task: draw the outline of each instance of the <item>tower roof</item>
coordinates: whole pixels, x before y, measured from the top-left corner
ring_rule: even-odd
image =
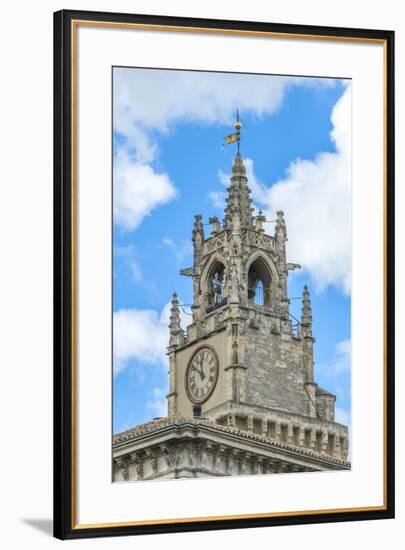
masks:
[[[251,191],[247,182],[246,169],[239,151],[236,155],[232,168],[231,184],[228,188],[228,195],[226,199],[224,226],[232,228],[237,222],[242,227],[250,227],[253,225],[252,214],[253,210],[250,195]]]

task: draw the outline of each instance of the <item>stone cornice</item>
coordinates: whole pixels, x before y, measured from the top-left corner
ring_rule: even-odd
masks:
[[[311,449],[297,446],[289,443],[276,441],[270,437],[242,430],[235,427],[223,426],[204,418],[166,417],[142,425],[113,436],[113,449],[116,451],[129,443],[134,443],[148,436],[175,430],[180,430],[185,428],[198,429],[216,434],[229,434],[233,438],[237,437],[240,441],[250,442],[254,441],[262,445],[269,446],[273,449],[282,451],[310,458],[310,457],[328,464],[334,464],[342,467],[346,469],[350,469],[350,463],[340,459],[329,456]]]
[[[310,417],[297,413],[275,408],[271,408],[258,405],[253,405],[247,402],[228,400],[204,412],[210,417],[218,417],[221,413],[236,412],[242,412],[245,414],[250,410],[253,415],[262,414],[266,416],[270,416],[272,415],[281,417],[281,419],[287,419],[293,422],[296,417],[301,423],[309,423],[315,425],[321,425],[328,428],[337,428],[341,431],[347,432],[349,428],[345,425],[340,423]],[[313,383],[314,387],[319,385]]]

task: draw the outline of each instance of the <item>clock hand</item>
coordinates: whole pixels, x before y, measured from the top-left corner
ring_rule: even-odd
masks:
[[[200,376],[202,381],[205,377],[205,375],[202,369],[202,365],[200,363],[200,369],[199,369],[194,365],[192,366],[192,370],[195,370]]]

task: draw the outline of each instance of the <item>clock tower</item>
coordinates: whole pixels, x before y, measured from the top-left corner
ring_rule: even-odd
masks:
[[[288,273],[300,265],[287,262],[286,253],[287,230],[283,212],[277,212],[274,235],[266,234],[264,227],[266,220],[261,211],[254,217],[246,173],[242,158],[238,152],[234,161],[222,225],[217,217],[210,218],[211,232],[206,236],[200,214],[195,216],[192,238],[194,251],[192,267],[181,270],[181,274],[192,279],[193,289],[192,322],[184,332],[180,325],[179,299],[173,294],[170,323],[170,339],[168,351],[170,360],[170,391],[168,397],[168,414],[190,416],[196,414],[215,419],[220,422],[241,422],[235,415],[243,409],[246,423],[257,408],[282,410],[311,417],[316,417],[316,386],[314,382],[313,359],[312,315],[308,288],[304,286],[301,321],[294,322],[290,315],[287,288]],[[328,420],[334,420],[331,410]]]
[[[181,477],[194,477],[348,469],[348,427],[335,422],[335,396],[318,385],[314,378],[314,367],[311,301],[307,286],[303,287],[301,320],[290,315],[287,282],[289,272],[301,267],[286,260],[287,229],[283,211],[277,211],[273,235],[265,231],[266,218],[260,210],[254,217],[245,166],[238,150],[233,163],[223,220],[213,217],[209,219],[210,233],[206,236],[201,215],[195,215],[192,233],[193,264],[179,273],[191,279],[193,291],[192,316],[189,326],[182,328],[180,318],[180,304],[176,294],[172,295],[168,346],[169,372],[168,415],[115,435],[113,441],[114,477],[116,481]],[[235,142],[236,133],[226,138]]]

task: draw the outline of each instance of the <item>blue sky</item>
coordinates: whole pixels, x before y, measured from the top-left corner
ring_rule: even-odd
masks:
[[[114,329],[113,430],[117,432],[164,414],[168,379],[165,351],[168,338],[169,301],[174,289],[184,304],[190,304],[192,295],[191,280],[179,275],[179,269],[192,265],[191,232],[195,213],[202,214],[204,223],[214,214],[221,218],[227,181],[235,153],[235,144],[222,147],[223,137],[231,132],[237,107],[243,124],[241,150],[247,168],[254,204],[265,212],[270,221],[277,209],[284,209],[289,239],[287,251],[289,261],[302,264],[302,269],[289,276],[289,294],[291,298],[301,297],[304,282],[309,285],[313,309],[315,344],[315,377],[320,385],[337,394],[337,421],[350,422],[350,342],[351,208],[350,158],[351,148],[351,82],[339,80],[123,68],[113,68],[114,176],[113,291]],[[301,300],[292,299],[290,312],[300,319]],[[275,226],[268,222],[265,229],[272,235]],[[183,328],[191,318],[183,314]]]

